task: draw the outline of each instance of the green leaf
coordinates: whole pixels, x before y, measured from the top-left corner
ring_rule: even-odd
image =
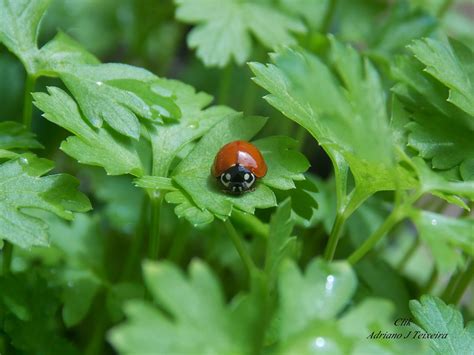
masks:
[[[48,89],[49,95],[45,93],[37,93],[33,94],[36,106],[44,112],[43,116],[50,121],[64,128],[75,135],[68,138],[61,144],[61,148],[64,152],[77,160],[81,163],[103,167],[110,175],[131,174],[137,176],[142,176],[144,169],[138,153],[136,144],[132,139],[118,136],[108,130],[104,127],[98,128],[91,127],[85,120],[80,112],[78,107],[72,98],[59,88],[50,87]]]
[[[50,281],[47,277],[51,274],[43,275],[36,269],[30,269],[25,272],[17,273],[5,277],[0,277],[0,307],[2,311],[2,333],[7,335],[6,341],[10,344],[10,349],[14,353],[42,354],[46,355],[67,354],[75,355],[79,353],[64,333],[62,324],[57,316],[60,307],[59,290],[55,285],[51,285]]]
[[[270,187],[283,190],[295,189],[295,181],[301,181],[305,179],[303,172],[309,168],[310,164],[304,155],[296,150],[298,146],[298,142],[290,137],[280,136],[262,138],[254,142],[264,156],[265,161],[271,168],[262,180],[262,182]]]
[[[469,208],[461,197],[465,197],[472,201],[474,200],[474,181],[455,181],[449,180],[441,174],[436,172],[429,168],[425,162],[421,158],[415,157],[412,161],[418,175],[421,187],[421,191],[425,192],[429,192],[447,201],[448,202],[456,204],[468,210]]]
[[[255,75],[255,82],[270,92],[265,98],[269,103],[295,122],[307,129],[310,133],[326,151],[332,160],[337,174],[339,202],[344,199],[348,164],[356,181],[356,205],[376,191],[413,187],[407,173],[400,167],[396,166],[382,85],[375,69],[368,61],[361,58],[353,48],[344,46],[331,37],[331,61],[327,64],[319,58],[301,49],[283,49],[271,58],[275,64],[264,65],[252,62],[250,66]]]
[[[52,0],[2,0],[0,3],[0,41],[22,61],[28,73],[32,74],[36,71],[35,66],[35,58],[37,54],[37,39],[41,20]]]
[[[104,120],[111,128],[124,135],[138,140],[140,133],[140,123],[138,117],[145,118],[154,121],[164,119],[179,119],[180,111],[171,98],[169,93],[159,85],[158,78],[151,73],[143,69],[123,64],[110,63],[98,65],[71,65],[60,71],[59,75],[78,102],[85,116],[93,126],[101,128]]]
[[[212,97],[202,92],[196,93],[194,88],[190,86],[174,80],[160,80],[160,85],[171,93],[176,99],[176,103],[181,111],[181,119],[177,122],[172,122],[157,126],[157,125],[150,127],[149,131],[152,144],[153,158],[153,174],[159,176],[167,176],[173,160],[184,147],[191,142],[199,138],[219,121],[229,115],[235,114],[235,111],[223,106],[216,106],[205,109],[212,100]]]
[[[437,338],[429,339],[429,345],[436,354],[467,354],[471,352],[474,347],[474,322],[470,322],[464,329],[463,319],[461,313],[452,305],[446,305],[438,298],[434,296],[424,295],[419,301],[415,300],[410,300],[410,309],[419,325],[425,333],[438,333],[449,334],[444,338]]]
[[[474,133],[474,123],[470,109],[467,105],[473,100],[471,96],[473,76],[470,63],[465,60],[467,48],[454,41],[451,45],[432,40],[416,41],[410,48],[421,62],[409,57],[403,57],[398,59],[392,71],[398,82],[393,89],[403,106],[403,111],[399,111],[409,120],[404,126],[408,131],[408,145],[416,150],[425,159],[429,159],[433,168],[438,169],[449,169],[459,166],[463,178],[467,180],[474,174],[469,167],[469,160],[474,153],[474,145],[470,138]],[[439,64],[440,68],[452,65],[450,69],[440,69],[447,74],[440,74],[437,69],[430,68],[435,63],[427,56],[433,56],[440,60]]]
[[[426,211],[416,210],[411,213],[411,217],[417,228],[420,236],[429,246],[434,257],[437,266],[441,272],[453,272],[456,268],[464,263],[464,258],[458,249],[462,250],[469,255],[474,256],[474,220],[470,218],[451,218],[439,214]]]
[[[84,212],[92,208],[86,196],[77,191],[78,181],[71,176],[63,174],[52,175],[40,177],[53,168],[52,163],[44,159],[40,159],[31,154],[24,154],[18,158],[4,163],[0,165],[0,216],[0,239],[5,239],[23,248],[28,248],[34,245],[48,245],[47,224],[40,218],[31,216],[31,209],[38,209],[51,212],[65,219],[73,219],[73,211]]]
[[[0,123],[0,149],[9,150],[15,150],[19,149],[22,150],[44,148],[35,138],[35,134],[28,130],[22,125],[16,122],[12,121],[5,121]]]
[[[212,222],[214,218],[213,214],[207,210],[202,210],[195,205],[189,196],[185,195],[185,193],[180,191],[173,191],[165,195],[165,199],[168,203],[177,205],[174,210],[175,214],[180,218],[185,218],[196,227],[204,225]]]
[[[63,303],[62,310],[62,316],[64,323],[67,327],[72,327],[80,323],[88,313],[95,296],[104,283],[105,274],[104,265],[105,258],[104,245],[104,237],[101,233],[98,215],[84,214],[77,214],[72,222],[66,222],[56,218],[48,219],[51,248],[47,249],[56,251],[57,257],[53,263],[43,259],[43,263],[55,269],[51,279],[52,283],[62,286],[61,298]],[[43,251],[43,248],[33,249],[32,262],[37,262],[39,252]],[[34,251],[38,252],[35,257]],[[31,250],[27,255],[31,255]]]
[[[302,0],[278,0],[284,10],[291,14],[302,17],[305,21],[308,26],[315,30],[320,30],[324,22],[324,20],[328,10],[329,0],[312,1]]]
[[[305,180],[295,181],[295,188],[290,190],[282,191],[276,191],[277,198],[279,201],[284,200],[286,196],[291,198],[292,218],[295,220],[296,224],[308,228],[316,224],[317,216],[316,212],[318,207],[317,197],[318,187],[319,180],[318,182],[311,174],[305,174]]]
[[[143,192],[135,188],[132,184],[133,180],[131,176],[111,176],[107,174],[101,169],[93,169],[81,169],[82,175],[90,184],[91,189],[97,199],[101,204],[103,215],[111,224],[113,229],[130,234],[134,234],[138,225],[142,211],[144,201],[146,196]]]
[[[37,75],[41,75],[56,76],[58,72],[67,71],[67,68],[73,64],[100,64],[100,61],[96,57],[86,50],[77,42],[65,33],[60,31],[56,36],[42,47],[39,52],[36,59],[37,71]]]
[[[84,214],[77,214],[72,222],[66,222],[56,218],[49,220],[51,246],[58,249],[61,253],[62,262],[68,265],[69,269],[63,271],[67,273],[72,269],[76,269],[91,271],[95,274],[95,279],[99,279],[104,272],[102,269],[105,254],[104,249],[104,238],[100,231],[100,223],[98,215]],[[64,275],[63,279],[67,282],[68,277]]]
[[[82,270],[67,270],[63,275],[67,280],[65,289],[63,293],[63,299],[64,305],[62,310],[62,314],[64,322],[67,327],[71,327],[76,325],[81,322],[89,310],[94,297],[97,293],[101,284],[101,281],[97,279],[93,273]]]
[[[315,320],[327,320],[336,317],[349,302],[356,288],[356,276],[348,264],[344,262],[338,262],[329,264],[322,260],[313,260],[306,269],[306,273],[302,274],[294,262],[289,261],[283,264],[280,270],[278,286],[279,286],[280,306],[279,314],[280,324],[279,337],[283,341],[301,332]]]
[[[186,23],[197,24],[188,35],[188,45],[192,48],[197,48],[197,56],[208,66],[218,66],[223,67],[233,59],[238,64],[242,64],[249,58],[252,48],[251,35],[255,36],[258,41],[266,47],[271,49],[280,45],[287,45],[295,43],[292,33],[305,33],[305,28],[301,22],[263,3],[256,3],[251,1],[223,0],[174,0],[177,6],[176,15],[177,19]]]
[[[425,71],[449,88],[449,97],[447,100],[471,115],[474,116],[474,67],[472,63],[472,59],[474,53],[471,49],[459,42],[453,40],[449,43],[445,43],[432,39],[427,38],[422,40],[416,40],[408,47],[414,54],[416,58],[426,66]]]
[[[121,354],[142,353],[183,353],[249,354],[253,352],[256,343],[260,340],[255,322],[259,319],[258,309],[252,306],[255,298],[246,297],[230,305],[226,304],[218,282],[207,266],[198,261],[192,261],[189,271],[189,277],[185,277],[181,271],[168,262],[154,263],[150,262],[144,263],[144,272],[145,280],[154,300],[161,308],[142,301],[130,301],[126,305],[127,322],[113,329],[109,338],[114,346]]]
[[[291,236],[292,231],[295,224],[291,217],[291,200],[287,198],[284,202],[280,203],[276,211],[271,219],[265,261],[265,272],[268,276],[269,282],[272,287],[277,275],[279,267],[283,259],[291,254],[295,250],[296,244],[296,237]]]

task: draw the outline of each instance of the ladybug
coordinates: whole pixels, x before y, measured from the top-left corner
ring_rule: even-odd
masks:
[[[267,166],[261,153],[253,144],[243,140],[237,140],[224,145],[218,152],[215,158],[211,171],[212,175],[220,182],[226,192],[239,195],[252,189],[255,183],[257,178],[261,178],[265,176],[267,172]]]

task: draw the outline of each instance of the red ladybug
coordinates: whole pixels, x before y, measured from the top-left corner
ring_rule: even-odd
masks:
[[[261,178],[265,176],[267,171],[267,166],[261,153],[254,145],[246,141],[238,140],[225,145],[220,149],[215,158],[211,171],[213,176],[217,178],[227,192],[235,194],[241,194],[247,191],[251,190],[257,178]]]

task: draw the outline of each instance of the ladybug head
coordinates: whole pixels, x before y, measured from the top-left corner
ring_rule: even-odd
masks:
[[[255,176],[251,171],[244,167],[238,164],[236,164],[229,168],[221,174],[218,178],[227,191],[234,194],[241,194],[251,189],[254,184],[256,180]]]

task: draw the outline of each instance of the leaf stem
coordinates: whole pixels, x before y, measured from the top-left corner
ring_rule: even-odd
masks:
[[[133,270],[137,263],[143,245],[144,233],[146,227],[147,219],[147,215],[149,203],[149,199],[145,195],[141,204],[140,215],[140,219],[139,219],[135,234],[131,243],[131,248],[126,261],[123,271],[121,279],[124,280],[129,279],[132,275]]]
[[[232,80],[233,72],[233,64],[231,61],[224,69],[221,76],[220,81],[218,95],[218,101],[219,105],[228,104],[229,97],[229,93],[230,85]]]
[[[28,73],[25,82],[24,92],[23,105],[23,123],[26,128],[31,129],[32,121],[32,98],[31,93],[34,89],[36,81],[36,77],[29,74]]]
[[[466,268],[462,273],[454,289],[450,298],[450,303],[454,304],[458,304],[462,297],[464,293],[470,284],[471,281],[474,277],[474,261],[471,257]]]
[[[231,239],[245,266],[249,274],[252,275],[257,268],[254,263],[250,255],[244,245],[240,237],[229,219],[227,219],[224,224]]]
[[[149,259],[156,259],[158,258],[160,242],[160,221],[162,202],[163,198],[160,196],[158,197],[151,197],[151,226],[149,243],[148,254]]]
[[[346,218],[345,214],[338,212],[336,215],[335,221],[332,228],[329,238],[329,240],[324,253],[324,257],[327,261],[331,261],[334,257],[335,251],[339,240],[342,233],[343,228]]]
[[[330,0],[326,14],[322,24],[322,28],[321,28],[323,33],[328,33],[331,28],[332,23],[335,13],[335,11],[337,7],[337,0]]]
[[[372,249],[392,228],[405,217],[401,210],[400,205],[396,205],[390,214],[381,226],[370,236],[365,240],[363,244],[350,255],[348,259],[348,262],[353,265],[356,263]]]
[[[444,303],[449,303],[450,300],[455,286],[457,285],[459,281],[462,277],[462,273],[458,270],[451,275],[449,281],[445,287],[445,288],[442,294],[441,293],[441,298],[446,302]]]
[[[263,238],[264,239],[268,239],[269,233],[269,225],[263,222],[252,214],[247,213],[236,210],[233,210],[231,219],[239,225],[245,226],[248,230],[252,232],[252,235]]]
[[[420,243],[419,238],[415,238],[414,242],[411,244],[398,263],[397,267],[397,271],[401,273],[404,269],[406,265],[409,260],[414,254],[418,247]]]
[[[443,4],[440,8],[437,14],[437,17],[440,19],[442,19],[446,14],[453,4],[454,0],[445,0]]]
[[[421,295],[431,293],[432,290],[435,285],[438,278],[439,274],[438,268],[434,265],[429,277],[428,280],[424,286],[422,290]]]
[[[299,125],[298,125],[296,129],[295,135],[295,139],[298,143],[297,148],[298,151],[301,151],[304,146],[305,140],[307,136],[306,131],[306,130],[303,126]]]
[[[11,270],[11,265],[13,250],[13,244],[6,240],[4,240],[4,245],[2,250],[3,258],[3,271],[2,269],[3,276],[5,276],[9,274]]]

